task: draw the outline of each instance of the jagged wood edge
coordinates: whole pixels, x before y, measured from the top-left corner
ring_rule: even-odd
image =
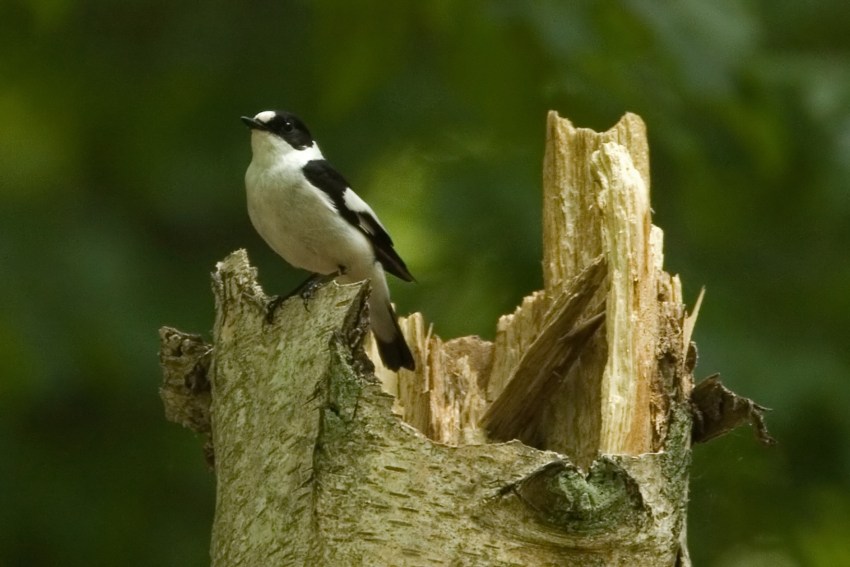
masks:
[[[558,297],[549,302],[549,309],[537,335],[525,350],[513,374],[500,394],[489,407],[482,420],[482,425],[493,440],[506,441],[516,438],[533,445],[532,439],[535,422],[535,417],[540,418],[540,410],[577,359],[585,343],[602,322],[601,314],[594,317],[588,317],[585,313],[588,303],[604,280],[606,272],[604,259],[600,256],[577,276]],[[583,316],[592,323],[583,327],[583,332],[576,332],[577,323]]]

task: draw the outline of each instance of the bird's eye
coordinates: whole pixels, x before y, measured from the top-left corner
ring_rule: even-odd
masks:
[[[287,133],[293,132],[294,128],[292,122],[286,121],[283,125],[283,131]]]

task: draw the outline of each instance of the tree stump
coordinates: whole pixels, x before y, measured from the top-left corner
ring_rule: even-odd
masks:
[[[663,271],[662,233],[650,219],[648,147],[643,121],[630,113],[605,134],[576,128],[553,112],[548,117],[544,180],[544,289],[526,298],[514,313],[500,318],[494,343],[468,336],[443,342],[416,313],[400,322],[418,363],[415,371],[391,372],[382,366],[368,331],[368,283],[323,286],[307,308],[298,297],[285,301],[271,325],[264,320],[266,297],[243,250],[220,262],[213,277],[217,311],[211,346],[197,336],[162,328],[163,397],[168,417],[210,437],[204,452],[219,481],[211,551],[213,567],[274,565],[323,566],[687,566],[686,505],[692,436],[699,441],[692,419],[711,437],[747,421],[761,423],[761,408],[714,383],[697,408],[691,398],[696,357],[691,338],[697,311],[687,316],[678,278]],[[710,397],[720,389],[731,398]]]

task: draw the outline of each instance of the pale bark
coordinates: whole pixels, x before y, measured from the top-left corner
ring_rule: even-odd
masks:
[[[219,482],[211,551],[215,567],[274,565],[344,566],[435,565],[467,566],[689,566],[685,526],[692,423],[691,391],[695,352],[690,341],[696,315],[686,316],[679,280],[662,271],[662,234],[650,219],[648,152],[643,123],[632,114],[604,134],[578,128],[550,113],[544,169],[544,290],[531,294],[513,314],[500,318],[494,343],[468,336],[443,342],[416,313],[400,322],[418,362],[416,371],[391,372],[381,365],[367,332],[367,284],[324,286],[306,308],[299,297],[284,302],[271,325],[265,322],[266,298],[241,250],[220,263],[214,278],[216,318],[212,348],[195,336],[162,330],[163,394],[170,418],[213,437],[208,453]],[[715,390],[714,407],[696,412],[707,435],[719,434],[729,424],[760,418],[759,407]],[[738,420],[723,421],[722,403],[736,408]]]

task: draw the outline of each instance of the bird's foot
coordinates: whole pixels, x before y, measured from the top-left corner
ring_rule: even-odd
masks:
[[[266,304],[265,311],[265,320],[267,324],[272,324],[274,321],[274,317],[277,310],[284,302],[288,298],[283,296],[273,296],[270,301]]]
[[[320,287],[329,282],[344,272],[342,270],[329,274],[313,274],[292,291],[283,298],[286,299],[297,295],[301,298],[305,308],[309,311],[308,305],[309,301],[313,298]]]
[[[309,301],[312,300],[319,288],[331,279],[327,279],[327,276],[315,275],[305,282],[294,293],[298,294],[302,300],[305,309],[309,311]]]
[[[348,271],[341,265],[339,271],[328,274],[313,274],[288,294],[284,296],[275,296],[269,304],[267,308],[267,319],[270,323],[272,321],[275,309],[286,300],[297,295],[301,298],[305,308],[309,311],[308,303],[312,300],[319,288],[337,277],[346,273]]]

